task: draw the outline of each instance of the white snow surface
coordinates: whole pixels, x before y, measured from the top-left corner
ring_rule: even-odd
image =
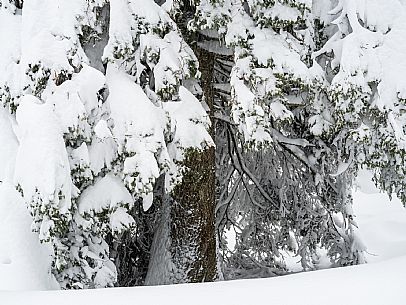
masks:
[[[355,203],[354,207],[363,240],[368,247],[367,264],[349,267],[322,270],[266,279],[244,280],[212,283],[183,285],[108,289],[80,291],[5,291],[10,290],[39,289],[51,288],[43,284],[49,279],[32,276],[36,273],[21,262],[31,261],[31,268],[38,252],[31,253],[30,243],[25,244],[25,251],[21,244],[19,250],[24,252],[14,253],[14,258],[9,250],[16,249],[9,244],[20,244],[18,237],[0,241],[0,291],[1,305],[40,304],[70,304],[126,304],[131,300],[141,303],[156,304],[209,304],[213,305],[218,304],[316,304],[377,305],[388,304],[393,305],[405,303],[406,293],[404,286],[404,276],[406,272],[406,211],[397,198],[390,202],[386,195],[378,193],[370,181],[369,173],[361,173],[358,183],[360,190],[354,192]],[[0,230],[6,226],[10,231],[10,226],[14,226],[13,232],[19,233],[23,226],[16,221],[11,222],[8,217],[6,222],[0,222]],[[1,202],[0,217],[4,217],[5,203]],[[10,268],[14,268],[15,272],[9,272]],[[28,224],[24,230],[29,230]]]
[[[292,304],[336,304],[357,305],[364,304],[373,305],[392,304],[390,305],[403,304],[406,293],[404,286],[404,273],[406,269],[406,257],[400,257],[375,265],[366,265],[298,274],[275,278],[186,285],[145,287],[139,288],[122,288],[82,291],[36,292],[1,292],[2,304],[10,305],[31,304],[56,304],[60,305],[83,304],[127,304],[132,300],[136,300],[141,303],[154,304],[178,305],[185,304]]]

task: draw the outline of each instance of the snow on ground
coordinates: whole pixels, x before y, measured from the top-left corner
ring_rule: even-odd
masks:
[[[360,236],[367,247],[367,259],[368,263],[376,263],[400,257],[406,257],[406,210],[396,197],[390,202],[385,194],[367,194],[356,192],[354,198],[356,203],[354,207],[355,214],[358,215],[357,222],[360,229]],[[406,299],[403,303],[406,304]]]
[[[368,249],[367,260],[370,263],[375,263],[402,256],[406,256],[406,209],[395,195],[391,202],[387,195],[379,192],[371,181],[372,176],[369,172],[363,171],[358,175],[357,189],[354,193],[354,212],[357,216],[356,220],[360,231],[360,236]]]
[[[360,189],[354,193],[355,205],[354,205],[361,236],[368,247],[368,264],[343,268],[327,269],[272,278],[211,283],[153,287],[119,288],[82,291],[50,291],[46,292],[36,291],[0,291],[0,305],[42,304],[74,305],[89,304],[151,304],[155,305],[186,304],[234,304],[285,304],[356,305],[397,305],[406,304],[406,291],[404,284],[406,269],[406,210],[396,198],[390,202],[386,195],[378,193],[370,182],[368,173],[362,173],[359,183]],[[2,259],[0,263],[0,290],[17,289],[17,285],[7,285],[11,281],[34,281],[35,277],[5,272],[10,261]],[[26,283],[19,288],[25,289],[42,289]],[[0,243],[0,254],[6,249]]]
[[[242,304],[246,305],[263,304],[301,304],[358,305],[362,304],[375,305],[398,305],[405,304],[406,292],[404,285],[404,280],[406,272],[406,257],[403,256],[377,264],[365,265],[344,268],[323,270],[268,279],[248,280],[186,285],[145,287],[139,288],[121,288],[81,291],[25,292],[4,292],[0,293],[1,304],[7,305],[36,304],[52,304],[65,305],[96,304],[100,305],[109,304],[149,304],[156,305],[163,304],[167,305],[198,304],[222,305],[231,304]]]

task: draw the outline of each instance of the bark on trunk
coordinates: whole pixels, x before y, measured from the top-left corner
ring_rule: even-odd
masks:
[[[182,184],[176,187],[174,191],[174,201],[171,211],[171,229],[172,251],[175,265],[186,275],[186,282],[194,282],[213,281],[216,276],[216,250],[215,219],[214,215],[215,207],[215,148],[213,147],[203,152],[191,151],[189,152],[185,161],[185,165],[189,169],[184,176]],[[212,112],[214,95],[212,78],[214,65],[214,54],[201,49],[195,51],[200,63],[201,77],[201,83],[204,96],[202,96]],[[213,128],[210,134],[214,137]]]

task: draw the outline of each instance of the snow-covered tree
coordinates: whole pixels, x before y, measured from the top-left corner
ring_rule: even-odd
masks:
[[[208,1],[201,0],[192,26],[206,35],[205,47],[218,55],[215,73],[218,104],[216,142],[219,187],[217,209],[217,222],[226,270],[233,276],[247,276],[247,269],[255,269],[266,274],[279,273],[283,267],[282,251],[290,250],[301,256],[303,268],[311,267],[317,256],[317,247],[325,247],[333,263],[343,265],[363,262],[364,247],[357,236],[351,196],[352,184],[358,170],[363,167],[374,170],[376,183],[390,195],[394,192],[403,197],[403,132],[404,128],[402,90],[401,72],[404,53],[400,39],[405,8],[399,0],[386,3],[375,1]],[[222,235],[230,228],[237,230],[237,243],[234,251],[229,252]]]
[[[2,76],[0,84],[2,105],[17,117],[15,130],[19,143],[14,182],[24,198],[33,218],[33,230],[39,232],[40,241],[50,243],[54,250],[52,271],[62,288],[84,288],[113,286],[117,279],[116,267],[110,257],[109,240],[119,237],[121,232],[136,225],[131,213],[135,204],[142,202],[144,210],[150,209],[153,199],[153,188],[159,175],[166,175],[165,192],[169,192],[181,180],[183,169],[181,162],[188,148],[202,149],[213,142],[207,131],[210,122],[201,104],[186,87],[198,73],[196,59],[167,13],[152,1],[112,1],[107,7],[107,1],[43,1],[27,0],[19,10],[7,1],[2,1],[0,6],[5,28],[13,27],[12,35],[2,30],[0,35],[10,35],[10,43],[2,47],[7,56],[1,60]],[[102,58],[96,59],[99,52],[91,43],[105,40],[107,30],[110,34]]]
[[[347,171],[341,171],[346,160],[340,153],[342,149],[332,138],[325,138],[313,131],[324,127],[322,123],[315,125],[316,116],[311,115],[319,112],[323,99],[324,70],[312,61],[312,53],[323,47],[324,40],[319,41],[318,22],[314,17],[312,3],[303,1],[200,1],[194,26],[213,38],[213,29],[224,44],[212,51],[227,55],[224,46],[232,50],[232,57],[219,61],[219,73],[230,77],[219,76],[218,95],[222,107],[216,116],[218,129],[216,140],[217,148],[221,150],[218,160],[220,187],[217,208],[217,219],[226,267],[236,274],[230,276],[248,276],[240,273],[252,268],[267,275],[284,270],[282,251],[290,250],[301,256],[303,268],[312,267],[319,247],[327,247],[331,260],[337,264],[349,264],[362,262],[364,246],[358,240],[351,206],[352,168]],[[237,229],[237,245],[233,253],[228,253],[223,235],[230,227]],[[227,83],[231,84],[229,94],[224,94]],[[205,47],[212,48],[212,41],[208,41]],[[223,156],[229,154],[229,158]]]

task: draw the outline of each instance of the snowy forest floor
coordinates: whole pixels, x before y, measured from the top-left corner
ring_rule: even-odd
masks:
[[[168,304],[223,304],[327,304],[331,305],[340,304],[368,304],[385,305],[406,304],[405,276],[406,272],[406,211],[397,199],[391,201],[384,195],[378,193],[365,178],[360,180],[361,190],[354,193],[354,207],[361,236],[368,249],[368,264],[356,266],[299,273],[275,278],[196,284],[154,287],[118,288],[111,289],[80,291],[5,291],[23,289],[36,289],[35,283],[28,282],[37,280],[31,275],[20,274],[26,267],[12,266],[19,259],[0,258],[0,305],[51,304],[59,305],[104,304]],[[26,252],[19,254],[27,257],[32,263],[39,250],[34,253]],[[7,244],[0,242],[0,254],[5,253]],[[9,232],[14,232],[12,227],[8,227]],[[29,240],[25,246],[30,247]]]

